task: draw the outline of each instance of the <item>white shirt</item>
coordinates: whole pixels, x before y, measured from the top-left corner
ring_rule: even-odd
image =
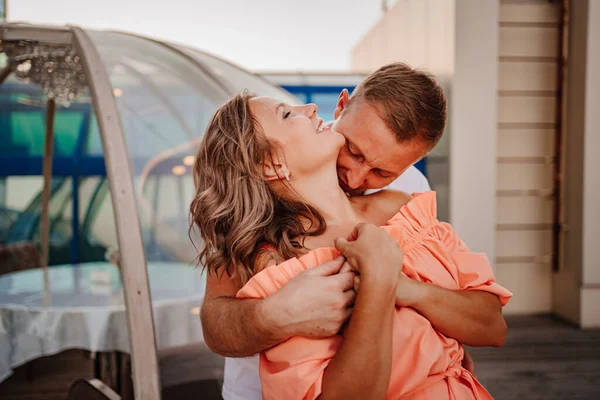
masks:
[[[224,381],[222,395],[224,400],[262,400],[262,392],[259,374],[259,356],[257,355],[247,358],[225,358]],[[427,179],[416,167],[412,166],[403,174],[390,184],[387,188],[399,190],[411,193],[419,193],[431,190]]]

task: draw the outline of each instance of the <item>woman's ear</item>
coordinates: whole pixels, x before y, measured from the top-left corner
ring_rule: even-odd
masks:
[[[272,181],[285,179],[289,181],[290,179],[290,172],[284,164],[264,162],[263,165],[263,170],[264,176],[267,181]]]

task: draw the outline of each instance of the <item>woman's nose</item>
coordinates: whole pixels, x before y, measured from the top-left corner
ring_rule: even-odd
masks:
[[[316,115],[318,111],[318,106],[315,104],[312,103],[305,105],[303,109],[303,113],[308,117],[311,118]]]

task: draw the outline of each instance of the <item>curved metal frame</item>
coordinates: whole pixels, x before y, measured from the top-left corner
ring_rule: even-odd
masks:
[[[153,400],[161,397],[157,352],[145,253],[133,182],[133,177],[118,111],[107,72],[93,43],[82,28],[72,27],[74,45],[82,59],[94,105],[104,151],[107,174],[110,186],[119,247],[125,251],[120,252],[121,273],[124,289],[127,317],[129,328],[135,399]]]

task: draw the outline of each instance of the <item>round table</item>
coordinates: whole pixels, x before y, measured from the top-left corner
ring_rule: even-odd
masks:
[[[129,352],[129,336],[119,269],[106,261],[76,265],[49,266],[46,284],[43,269],[20,271],[0,276],[0,382],[12,374],[12,369],[31,360],[72,348],[86,349],[93,352],[110,351]],[[148,262],[148,271],[152,300],[157,346],[161,348],[178,346],[203,341],[201,325],[196,311],[202,302],[205,289],[205,279],[199,270],[187,264],[163,262]]]

